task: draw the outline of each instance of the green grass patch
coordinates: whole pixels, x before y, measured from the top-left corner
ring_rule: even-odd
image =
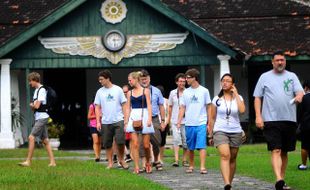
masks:
[[[249,176],[273,183],[275,183],[275,179],[271,165],[271,158],[270,153],[271,152],[267,151],[266,144],[258,144],[254,145],[245,145],[240,148],[237,160],[237,170],[236,174],[239,175]],[[310,170],[300,171],[297,169],[297,165],[301,163],[300,152],[300,143],[297,142],[296,151],[289,153],[289,161],[286,174],[285,180],[287,184],[295,189],[303,190],[310,189],[309,178],[310,180]],[[220,160],[217,149],[213,147],[207,147],[207,153],[208,155],[206,161],[206,165],[208,169],[220,169]],[[173,150],[166,150],[167,160],[167,164],[173,162]],[[199,155],[197,151],[195,158],[195,163],[198,168],[199,166]]]
[[[27,148],[21,148],[16,150],[4,149],[0,150],[0,158],[26,158],[28,150]],[[88,155],[73,152],[59,151],[53,151],[55,157],[75,156],[86,156]],[[36,148],[34,152],[34,158],[37,157],[46,157],[48,156],[45,148]]]
[[[48,161],[46,160],[35,160],[30,168],[26,168],[18,166],[16,161],[8,160],[0,161],[0,185],[1,183],[0,189],[20,190],[23,189],[35,189],[56,190],[97,189],[103,190],[108,189],[114,190],[124,189],[128,190],[151,189],[167,189],[162,186],[146,179],[141,176],[133,175],[130,171],[126,171],[117,169],[110,169],[112,170],[105,169],[106,165],[98,164],[92,161],[64,160],[57,160],[57,167],[53,168],[47,167]]]

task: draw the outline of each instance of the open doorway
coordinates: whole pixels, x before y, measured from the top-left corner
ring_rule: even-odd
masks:
[[[51,69],[44,71],[44,84],[52,87],[56,92],[58,97],[56,105],[54,110],[51,114],[51,118],[56,122],[63,123],[65,126],[65,132],[61,139],[61,148],[82,148],[89,147],[90,143],[88,139],[89,135],[89,131],[87,125],[87,117],[86,94],[86,88],[85,69]]]

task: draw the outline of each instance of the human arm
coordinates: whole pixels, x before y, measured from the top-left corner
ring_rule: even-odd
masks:
[[[94,104],[93,106],[92,104],[89,108],[88,112],[88,116],[87,117],[89,120],[94,119],[96,119],[95,108]]]
[[[127,96],[127,102],[123,105],[125,106],[121,108],[123,108],[124,118],[124,127],[125,129],[128,125],[129,118],[131,110],[130,105],[131,107],[131,101],[130,97],[132,92],[130,92],[132,91],[128,92],[126,96]]]
[[[145,90],[145,94],[147,106],[148,114],[147,126],[150,127],[152,123],[152,109],[150,97],[150,93],[149,89],[146,88]]]
[[[101,129],[101,106],[97,104],[96,103],[95,109],[96,123],[96,127],[99,132]]]
[[[177,123],[177,127],[180,128],[181,127],[181,123],[185,113],[185,105],[180,105],[178,117]]]
[[[257,127],[261,129],[263,129],[264,125],[264,123],[261,113],[261,106],[262,100],[261,102],[261,97],[255,97],[254,102],[254,106],[256,118],[255,121]]]
[[[234,84],[231,89],[231,91],[233,94],[233,96],[236,100],[238,108],[239,113],[241,114],[245,113],[245,109],[246,111],[244,101],[241,99],[238,93],[238,91],[236,87],[235,86]]]

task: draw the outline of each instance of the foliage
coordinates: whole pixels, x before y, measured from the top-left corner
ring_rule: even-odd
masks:
[[[59,138],[62,134],[63,136],[65,128],[64,124],[56,123],[58,122],[52,122],[54,121],[50,118],[49,117],[48,126],[48,132],[49,138]]]
[[[20,127],[24,120],[24,116],[20,113],[17,99],[16,98],[12,96],[11,101],[11,112],[12,126],[12,130],[15,131],[15,129]]]

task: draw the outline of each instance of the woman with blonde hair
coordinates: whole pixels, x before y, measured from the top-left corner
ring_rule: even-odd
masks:
[[[150,160],[150,134],[154,133],[154,129],[152,123],[152,111],[150,99],[150,89],[144,88],[140,84],[140,80],[141,72],[131,72],[128,77],[128,82],[132,89],[127,95],[127,100],[126,111],[125,115],[124,124],[126,132],[131,133],[131,146],[134,163],[134,173],[139,175],[139,135],[142,134],[142,139],[146,157],[146,173],[152,173],[152,168]]]

